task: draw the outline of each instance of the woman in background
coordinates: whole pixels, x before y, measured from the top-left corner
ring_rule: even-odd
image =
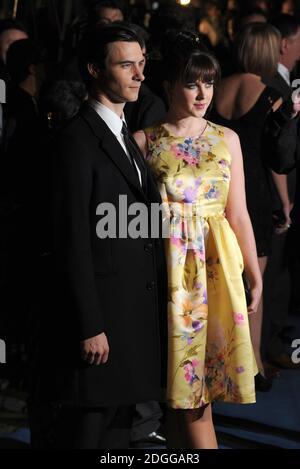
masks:
[[[268,258],[271,252],[271,244],[273,228],[272,213],[272,195],[270,181],[271,172],[264,166],[263,143],[263,132],[268,114],[278,108],[282,102],[278,91],[264,84],[264,80],[268,80],[276,73],[279,56],[280,42],[280,33],[272,26],[265,23],[254,23],[247,26],[240,32],[236,39],[236,58],[241,72],[222,80],[216,94],[216,120],[219,124],[227,126],[235,131],[240,137],[243,156],[247,205],[253,228],[257,247],[258,261],[262,276],[264,274]],[[250,323],[251,337],[259,373],[256,378],[256,385],[259,390],[265,391],[269,390],[272,384],[272,380],[266,376],[261,356],[261,336],[263,313],[263,305],[262,300],[256,315],[250,316]],[[286,180],[285,176],[272,175],[280,195],[286,220],[284,224],[288,225],[291,223],[289,215],[290,209]]]

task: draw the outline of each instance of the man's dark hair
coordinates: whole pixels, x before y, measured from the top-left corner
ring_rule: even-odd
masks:
[[[116,9],[120,10],[123,13],[124,19],[126,15],[126,8],[124,2],[121,0],[96,0],[91,3],[91,4],[88,10],[88,24],[89,28],[93,27],[94,26],[98,23],[99,17],[100,12],[102,8],[107,8]]]
[[[233,24],[233,28],[234,36],[240,32],[248,23],[247,21],[249,17],[254,16],[260,16],[264,18],[265,18],[266,22],[268,22],[268,15],[263,9],[256,7],[252,7],[254,8],[244,9],[241,13],[236,16]]]
[[[87,69],[88,64],[95,64],[101,70],[106,71],[106,64],[109,51],[109,45],[115,42],[138,42],[142,49],[143,45],[143,41],[134,29],[126,25],[118,23],[114,23],[112,24],[103,26],[99,26],[88,32],[82,41],[79,47],[79,63],[82,79],[89,88],[91,77]]]
[[[268,13],[264,10],[261,8],[257,7],[254,7],[246,9],[240,14],[241,21],[242,20],[250,16],[258,15],[263,16],[267,21],[268,19]]]
[[[27,33],[27,32],[23,24],[20,22],[16,20],[10,19],[2,19],[4,20],[0,20],[0,35],[4,32],[12,29],[19,30],[23,32]]]
[[[30,65],[35,65],[39,64],[42,60],[42,56],[40,51],[38,47],[29,39],[22,39],[15,42],[11,44],[7,53],[7,59],[6,61],[7,69],[13,84],[17,85],[26,79],[29,75],[29,69]]]
[[[122,10],[124,7],[124,1],[120,0],[94,0],[90,3],[89,7],[90,9],[104,7],[102,8],[107,8],[120,9],[122,12]]]
[[[280,33],[282,38],[288,38],[296,35],[299,27],[300,27],[300,23],[298,19],[297,18],[287,14],[282,14],[272,19],[271,23]]]

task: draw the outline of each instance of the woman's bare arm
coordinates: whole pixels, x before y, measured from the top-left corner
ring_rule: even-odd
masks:
[[[256,311],[260,301],[262,290],[262,280],[257,257],[256,245],[251,222],[247,209],[246,200],[244,179],[243,160],[239,138],[236,133],[229,129],[225,129],[225,139],[230,151],[232,159],[231,170],[231,180],[226,209],[226,216],[236,236],[243,256],[246,276],[249,283],[251,294],[251,303],[248,308],[249,313]]]

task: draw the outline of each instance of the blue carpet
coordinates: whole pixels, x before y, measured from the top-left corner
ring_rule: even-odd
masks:
[[[0,439],[10,439],[24,443],[29,445],[30,443],[30,430],[27,428],[19,428],[19,429],[13,432],[1,434]]]
[[[271,447],[291,449],[300,449],[300,402],[299,398],[300,382],[300,369],[296,370],[280,370],[280,378],[274,379],[272,389],[268,392],[257,392],[257,404],[243,405],[216,403],[213,406],[214,420],[222,441],[231,442],[234,448],[234,437],[241,443],[252,446],[256,441],[257,447],[269,446]],[[292,336],[300,338],[300,318],[292,318],[293,323]],[[290,354],[293,349],[289,349]]]
[[[213,407],[214,414],[235,418],[244,419],[253,422],[265,424],[274,427],[300,432],[300,403],[299,399],[300,379],[300,374],[299,370],[282,370],[280,373],[280,378],[274,380],[272,389],[268,392],[264,393],[258,392],[256,404],[245,405],[241,405],[221,403],[215,403]]]
[[[300,441],[296,441],[292,439],[287,438],[284,434],[282,436],[278,436],[271,433],[262,432],[261,434],[256,428],[256,431],[245,430],[240,428],[230,428],[227,426],[216,425],[216,430],[219,437],[219,441],[229,440],[229,436],[233,437],[231,441],[231,447],[244,448],[260,449],[261,448],[276,449],[280,448],[285,449],[300,449]],[[226,444],[230,444],[229,442]]]

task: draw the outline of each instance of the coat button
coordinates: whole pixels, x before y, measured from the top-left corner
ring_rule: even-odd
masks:
[[[145,244],[144,248],[145,252],[150,253],[152,253],[153,249],[153,245],[152,243],[148,243],[146,244]]]
[[[155,282],[153,281],[149,282],[148,282],[146,287],[148,291],[152,291],[153,290],[155,286]]]

